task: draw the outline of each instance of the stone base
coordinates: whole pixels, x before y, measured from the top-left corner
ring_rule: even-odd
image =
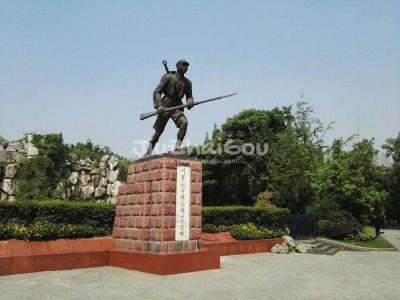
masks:
[[[163,254],[145,252],[136,252],[118,251],[112,250],[109,255],[109,266],[118,267],[133,270],[160,275],[167,275],[215,269],[220,269],[220,256],[218,252],[214,251],[209,251],[201,250],[203,251]]]

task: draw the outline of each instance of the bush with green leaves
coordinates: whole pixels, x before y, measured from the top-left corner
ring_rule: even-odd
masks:
[[[45,221],[38,221],[28,226],[11,224],[0,225],[0,240],[10,239],[14,238],[16,239],[30,241],[37,240],[50,240],[64,238],[87,238],[97,236],[102,236],[109,235],[111,232],[102,228],[95,228],[91,226],[83,225],[61,224],[56,224]]]
[[[113,227],[115,212],[115,205],[110,203],[94,202],[68,201],[54,200],[40,200],[36,201],[27,201],[5,202],[0,202],[0,219],[2,223],[7,223],[11,222],[23,225],[28,226],[38,221],[43,221],[56,224],[70,224],[90,226],[97,228],[101,228],[105,230],[111,230]]]
[[[329,237],[329,238],[342,240],[343,239],[351,236],[355,234],[357,234],[350,225],[346,224],[339,223],[335,223],[327,220],[319,220],[318,223],[319,232],[321,235]]]
[[[229,228],[229,232],[230,232],[232,236],[238,240],[249,240],[268,239],[280,237],[287,234],[286,230],[280,229],[271,229],[259,227],[250,222],[246,224],[242,224],[234,225]]]
[[[287,208],[265,207],[256,207],[234,206],[226,206],[224,207],[203,207],[202,220],[204,224],[212,224],[216,226],[229,226],[239,224],[243,224],[251,222],[259,226],[267,228],[285,228],[287,225],[290,212]]]

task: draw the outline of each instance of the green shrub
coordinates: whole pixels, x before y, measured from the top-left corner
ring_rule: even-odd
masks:
[[[266,207],[255,207],[233,206],[228,206],[226,207],[203,207],[202,215],[204,224],[212,224],[218,226],[229,226],[238,224],[253,223],[258,226],[266,228],[286,228],[289,216],[289,210],[284,208]]]
[[[78,160],[80,159],[84,159],[89,158],[94,162],[99,162],[103,156],[107,154],[111,154],[111,151],[109,147],[102,147],[98,145],[93,144],[90,139],[87,139],[86,143],[79,143],[70,146],[71,152]]]
[[[202,227],[202,232],[207,233],[215,233],[219,232],[218,227],[216,225],[212,224],[203,224]]]
[[[115,211],[115,204],[96,202],[66,201],[54,200],[41,200],[39,201],[27,201],[5,202],[0,202],[0,219],[3,223],[14,222],[28,226],[38,221],[44,221],[57,224],[70,224],[90,226],[97,228],[102,228],[106,230],[111,230],[113,226]]]
[[[339,223],[335,223],[328,220],[320,220],[318,222],[319,234],[324,235],[333,239],[343,239],[351,236],[357,233],[351,225]]]
[[[229,231],[233,237],[239,240],[249,240],[268,239],[280,237],[288,233],[282,229],[272,229],[262,228],[258,227],[252,223],[248,223],[246,224],[242,224],[231,226],[229,229]]]
[[[61,224],[55,224],[44,221],[38,221],[28,226],[20,225],[0,225],[0,240],[10,239],[13,238],[17,239],[30,241],[31,240],[49,240],[63,238],[87,238],[97,236],[104,236],[110,234],[110,231],[103,229],[94,228],[90,226],[83,225]]]

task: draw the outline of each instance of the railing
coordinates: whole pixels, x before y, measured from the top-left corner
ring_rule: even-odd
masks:
[[[289,218],[288,223],[288,227],[290,231],[289,235],[295,239],[309,239],[316,238],[318,234],[318,224],[316,216],[312,214],[292,214]]]

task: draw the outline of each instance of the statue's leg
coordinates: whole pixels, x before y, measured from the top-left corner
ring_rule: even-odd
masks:
[[[188,125],[188,121],[182,111],[178,110],[172,116],[172,118],[175,124],[179,129],[178,129],[176,145],[175,146],[175,151],[179,151],[183,140],[186,134]]]
[[[150,139],[149,144],[149,146],[145,156],[150,156],[155,146],[164,130],[167,123],[169,119],[169,117],[164,117],[159,115],[153,127],[155,130],[155,132]]]

